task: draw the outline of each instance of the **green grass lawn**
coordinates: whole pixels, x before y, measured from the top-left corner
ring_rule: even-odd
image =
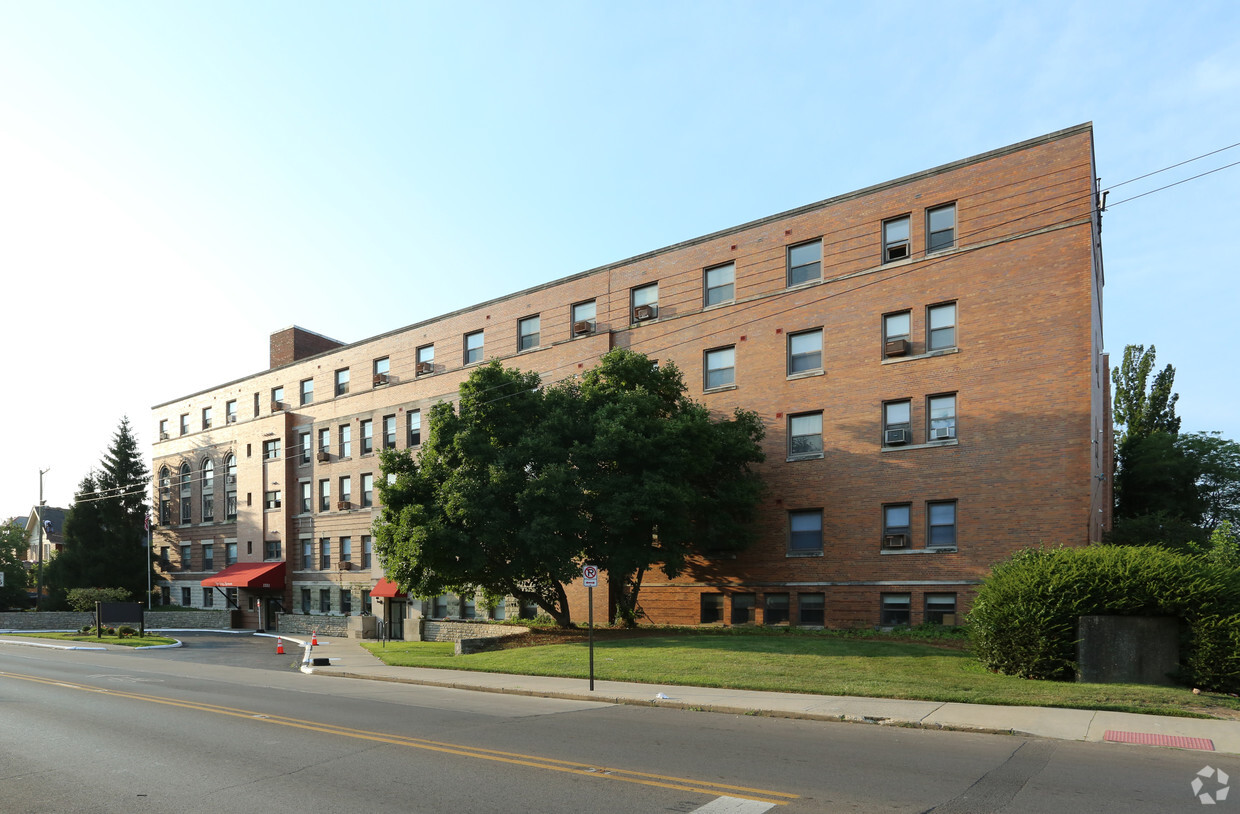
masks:
[[[595,678],[604,680],[756,690],[989,704],[1065,707],[1187,716],[1240,718],[1240,698],[1215,693],[1194,694],[1187,688],[1035,681],[990,673],[968,651],[918,643],[823,636],[796,636],[684,634],[601,641],[595,643]],[[390,665],[586,678],[588,674],[588,645],[577,643],[526,647],[455,657],[452,644],[412,642],[364,643],[366,648]]]
[[[118,645],[132,647],[137,647],[176,644],[176,639],[148,634],[144,637],[132,636],[122,638],[118,636],[104,636],[100,638],[92,634],[70,633],[23,633],[3,634],[7,636],[76,641],[85,643]]]

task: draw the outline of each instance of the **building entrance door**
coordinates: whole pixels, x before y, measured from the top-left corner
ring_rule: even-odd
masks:
[[[387,603],[389,610],[389,617],[387,624],[389,635],[390,640],[403,640],[403,628],[407,605],[405,601],[393,599]]]

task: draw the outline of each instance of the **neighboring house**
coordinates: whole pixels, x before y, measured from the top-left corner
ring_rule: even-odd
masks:
[[[64,548],[63,528],[68,509],[45,506],[33,506],[25,521],[25,527],[28,545],[24,559],[29,567],[38,567],[40,548],[42,548],[42,561],[45,565]]]
[[[1033,543],[1083,545],[1100,540],[1111,519],[1110,375],[1102,338],[1102,259],[1092,125],[1084,124],[689,240],[348,344],[294,326],[271,335],[270,368],[154,407],[153,466],[161,584],[174,604],[240,607],[244,626],[258,627],[257,607],[312,613],[358,613],[380,599],[386,619],[413,607],[383,575],[370,549],[381,448],[418,449],[430,406],[452,398],[476,364],[491,358],[559,380],[621,345],[681,367],[693,397],[721,416],[740,406],[757,411],[767,423],[759,542],[731,559],[696,563],[678,579],[648,573],[640,600],[650,622],[866,626],[958,620],[992,564]],[[471,597],[429,601],[428,615],[483,615]],[[356,280],[356,270],[341,270],[341,283]]]

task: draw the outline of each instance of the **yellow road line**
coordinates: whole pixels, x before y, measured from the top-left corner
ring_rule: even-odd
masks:
[[[771,804],[784,805],[799,797],[795,794],[649,773],[483,748],[357,729],[231,707],[154,696],[9,672],[0,671],[0,676],[87,692],[211,713],[346,737],[498,762],[603,779],[615,780],[655,787],[720,796],[741,797]]]

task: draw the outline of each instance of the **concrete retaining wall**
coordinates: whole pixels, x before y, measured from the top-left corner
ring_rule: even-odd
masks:
[[[94,614],[89,612],[66,611],[62,612],[12,612],[0,613],[0,630],[78,630],[85,626],[94,624]],[[163,611],[153,610],[144,612],[145,627],[149,629],[168,628],[215,630],[230,630],[230,612],[225,610],[181,611]]]
[[[346,616],[311,615],[284,613],[278,615],[278,633],[289,635],[303,635],[308,636],[316,632],[318,636],[325,636],[339,638],[349,638],[349,622],[352,617]]]

